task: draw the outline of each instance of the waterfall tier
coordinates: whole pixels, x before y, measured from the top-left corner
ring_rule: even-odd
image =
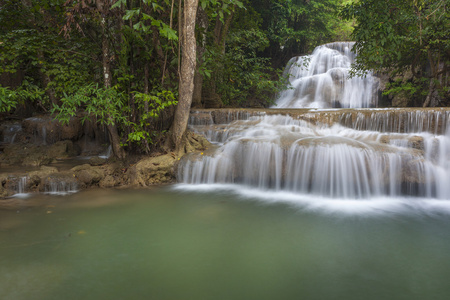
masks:
[[[351,65],[354,61],[355,55],[351,50],[354,44],[353,42],[336,42],[316,47],[311,55],[295,57],[290,60],[287,66],[284,74],[288,77],[290,84],[289,88],[281,93],[274,107],[279,108],[359,108],[376,107],[378,100],[378,79],[373,76],[370,71],[364,78],[360,77],[349,78],[349,72]]]
[[[244,113],[240,110],[205,110],[193,112],[190,119],[192,129],[206,136],[219,147],[208,152],[185,156],[179,167],[179,181],[186,183],[234,183],[266,189],[281,190],[335,198],[357,199],[381,196],[414,196],[450,199],[450,132],[449,127],[450,109],[394,109],[374,110],[364,109],[350,110],[251,110]],[[234,120],[229,123],[219,124],[225,120]]]
[[[367,199],[375,197],[399,197],[410,196],[443,199],[450,199],[450,109],[376,109],[378,96],[378,80],[369,72],[364,78],[358,77],[349,78],[349,72],[356,55],[351,50],[353,42],[337,42],[317,47],[311,55],[292,58],[284,72],[289,77],[290,87],[282,92],[273,109],[233,110],[200,110],[191,112],[190,126],[193,130],[205,136],[218,147],[204,152],[185,156],[180,163],[178,177],[180,182],[195,184],[231,183],[272,190],[314,195],[319,197],[353,199]]]

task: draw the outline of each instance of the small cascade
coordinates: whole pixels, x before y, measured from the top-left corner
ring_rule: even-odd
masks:
[[[371,110],[347,112],[340,112],[339,121],[342,125],[358,130],[365,130],[382,132],[413,133],[428,132],[441,135],[446,133],[448,123],[450,119],[450,112],[441,108],[429,109],[403,109],[375,110]]]
[[[65,195],[78,192],[78,185],[76,180],[74,177],[61,174],[52,174],[45,179],[44,184],[44,191],[46,194],[57,195]]]
[[[1,133],[2,137],[2,141],[1,142],[5,144],[13,144],[16,140],[17,134],[22,131],[22,127],[21,124],[7,124],[1,127],[3,129]]]
[[[45,126],[43,126],[41,130],[42,130],[42,135],[43,145],[47,145],[47,130]]]
[[[353,108],[376,107],[378,100],[378,80],[369,72],[364,78],[358,77],[349,78],[349,71],[355,58],[355,54],[351,50],[355,42],[337,42],[320,46],[315,49],[311,55],[292,58],[289,62],[285,71],[285,75],[289,77],[290,87],[281,93],[274,107],[279,108]]]
[[[221,143],[225,142],[228,138],[234,134],[234,130],[229,130],[228,124],[234,121],[247,120],[254,115],[260,115],[263,113],[256,111],[251,112],[238,109],[230,109],[228,110],[203,110],[193,111],[190,116],[189,121],[190,129],[199,134],[201,134],[214,143],[220,142]]]
[[[29,195],[27,192],[27,184],[28,180],[27,176],[20,176],[22,177],[12,178],[11,180],[15,186],[14,190],[17,192],[11,197],[24,198],[25,198],[29,196]]]
[[[450,125],[449,110],[442,109],[428,110],[356,110],[340,112],[305,111],[297,112],[292,110],[293,117],[289,115],[273,114],[269,110],[266,115],[252,116],[245,120],[236,120],[229,124],[209,125],[208,139],[221,147],[199,154],[191,154],[184,157],[179,166],[178,182],[193,184],[212,184],[221,183],[255,187],[265,190],[285,191],[302,194],[310,194],[328,198],[365,199],[376,197],[424,197],[440,199],[450,199]],[[194,129],[203,125],[190,125]]]
[[[27,178],[28,177],[25,176],[21,177],[18,181],[18,186],[17,190],[18,194],[24,194],[25,192],[26,185],[27,181]]]
[[[51,123],[51,119],[50,119],[43,117],[32,117],[24,120],[23,123],[24,128],[25,132],[32,136],[31,142],[38,145],[47,145],[48,136],[47,127]]]
[[[112,147],[113,146],[109,145],[105,152],[104,152],[98,156],[99,158],[106,159],[110,158],[112,154]]]

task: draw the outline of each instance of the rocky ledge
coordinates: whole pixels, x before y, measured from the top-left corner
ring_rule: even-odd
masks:
[[[179,159],[186,153],[205,150],[211,145],[204,137],[187,131],[183,141],[183,146],[177,154],[173,152],[150,156],[136,158],[125,162],[102,158],[98,156],[84,157],[77,156],[77,149],[70,140],[60,141],[50,145],[41,145],[37,146],[29,143],[23,143],[3,145],[3,149],[0,153],[0,198],[6,198],[15,194],[39,192],[54,193],[68,193],[78,190],[93,187],[108,188],[158,185],[170,183],[176,181],[176,170]]]

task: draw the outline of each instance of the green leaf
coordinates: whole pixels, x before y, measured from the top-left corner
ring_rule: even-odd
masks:
[[[119,0],[111,6],[111,9],[118,8],[122,7],[121,6],[121,5],[125,5],[126,7],[126,0]]]

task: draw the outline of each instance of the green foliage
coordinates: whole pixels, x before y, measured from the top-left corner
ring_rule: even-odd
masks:
[[[15,108],[16,107],[19,100],[16,92],[4,87],[0,86],[0,113],[3,112],[8,112]]]
[[[68,123],[71,117],[75,116],[82,110],[86,112],[82,119],[83,123],[87,119],[94,119],[101,124],[104,125],[125,123],[126,119],[123,114],[125,99],[124,94],[119,92],[113,88],[103,88],[98,86],[98,84],[91,83],[91,84],[81,87],[73,94],[67,94],[60,100],[62,105],[57,105],[55,104],[51,112],[56,114],[56,119],[64,123]]]
[[[246,101],[252,100],[267,105],[272,103],[274,94],[280,89],[279,81],[272,79],[275,72],[270,66],[270,58],[258,57],[257,51],[262,51],[268,46],[269,42],[265,34],[261,31],[252,29],[250,30],[241,30],[230,34],[227,41],[227,46],[226,53],[222,56],[216,52],[208,52],[205,65],[211,68],[216,80],[217,88],[217,92],[222,96],[222,102],[226,105],[246,105]],[[220,74],[217,74],[214,70],[222,67]],[[218,56],[223,59],[217,60]]]
[[[134,93],[135,102],[137,106],[137,110],[142,112],[138,121],[136,122],[132,122],[128,120],[125,124],[132,131],[128,134],[127,143],[122,144],[127,147],[129,143],[135,143],[146,151],[148,150],[148,144],[153,144],[153,138],[158,134],[153,130],[149,130],[149,128],[155,119],[159,118],[161,112],[171,106],[177,105],[178,101],[175,100],[175,95],[170,91],[165,90],[161,92],[157,92],[156,95],[150,95],[138,92]]]
[[[209,47],[207,54],[204,68],[208,81],[215,81],[217,91],[225,105],[246,105],[250,104],[265,105],[271,104],[274,96],[279,90],[285,87],[285,80],[279,76],[287,61],[293,56],[308,52],[318,45],[327,42],[333,41],[335,37],[347,37],[353,23],[337,18],[337,9],[342,0],[332,0],[320,1],[316,0],[306,1],[278,0],[274,1],[264,0],[247,0],[243,2],[246,9],[237,10],[230,33],[226,39],[226,46],[224,54],[220,49]],[[214,78],[208,78],[211,73]]]
[[[46,90],[52,90],[56,97],[62,97],[64,92],[70,93],[76,90],[79,86],[84,84],[91,77],[90,72],[93,68],[92,57],[87,53],[91,48],[82,39],[78,40],[67,41],[60,36],[43,33],[33,29],[26,30],[13,30],[0,36],[3,43],[0,44],[0,73],[9,73],[13,74],[19,71],[19,70],[27,74],[27,80],[22,83],[21,89],[29,92],[33,90],[42,94]],[[42,97],[43,106],[49,107],[48,98]],[[47,85],[43,87],[43,77],[49,78]],[[29,95],[25,98],[35,98],[40,95]]]
[[[219,19],[223,24],[225,21],[225,16],[229,15],[229,14],[233,13],[235,8],[241,9],[245,8],[243,2],[238,0],[200,0],[199,5],[202,9],[210,11],[210,16],[213,18],[219,17]]]
[[[168,40],[177,41],[178,39],[177,31],[173,29],[167,24],[160,19],[151,14],[147,13],[140,6],[134,8],[125,10],[125,13],[122,18],[124,20],[132,20],[136,21],[133,25],[133,29],[145,33],[150,33],[152,30],[152,28],[158,30],[160,35]],[[146,0],[142,0],[142,2],[151,7],[153,11],[157,12],[164,9],[157,1]],[[111,6],[111,9],[118,8],[122,5],[126,5],[126,0],[118,0],[115,4]],[[167,0],[165,4],[168,4]]]
[[[285,0],[248,0],[248,4],[260,17],[260,28],[266,35],[270,42],[269,46],[264,52],[264,56],[272,58],[272,63],[277,67],[283,67],[291,57],[307,53],[311,51],[317,46],[324,43],[335,41],[339,34],[339,38],[345,37],[345,30],[342,30],[343,24],[348,28],[350,25],[337,17],[337,9],[343,0],[313,0],[307,1]],[[241,13],[247,16],[247,11]]]
[[[419,96],[426,95],[430,85],[423,82],[423,77],[438,79],[439,75],[447,69],[450,63],[450,40],[448,36],[450,13],[448,9],[450,5],[450,0],[431,1],[433,0],[408,1],[392,0],[388,1],[363,0],[347,4],[341,12],[341,16],[348,19],[355,19],[357,23],[353,35],[356,42],[355,49],[358,54],[353,70],[353,75],[360,75],[365,73],[367,69],[391,73],[392,76],[412,71],[414,79],[404,84],[395,83],[396,88],[390,90],[389,93],[407,92]],[[445,90],[445,82],[438,81],[437,86],[441,93]]]
[[[3,1],[0,11],[0,72],[18,76],[23,81],[14,87],[0,88],[0,111],[12,111],[16,105],[32,105],[46,111],[51,110],[61,121],[68,122],[70,117],[79,114],[103,124],[116,124],[124,144],[131,148],[147,151],[157,135],[168,128],[159,126],[161,117],[168,108],[177,104],[179,76],[179,38],[178,25],[181,9],[178,1],[166,0],[127,0],[101,1],[105,6],[98,8],[95,1],[61,0],[31,0],[27,1]],[[198,34],[207,39],[198,41],[200,47],[205,49],[205,55],[196,58],[202,63],[198,70],[204,77],[206,84],[210,83],[226,105],[248,106],[250,102],[267,105],[280,87],[279,71],[290,57],[307,51],[318,44],[331,39],[341,21],[331,21],[336,5],[344,0],[261,0],[199,0],[199,6],[207,16],[208,26],[199,28]],[[104,63],[110,70],[112,88],[104,88]]]
[[[157,133],[148,129],[152,121],[158,118],[160,114],[164,109],[177,104],[174,94],[170,91],[164,91],[149,95],[138,92],[134,92],[134,97],[137,110],[141,112],[138,121],[132,122],[128,116],[131,111],[129,106],[126,105],[127,99],[124,93],[120,92],[114,88],[107,88],[99,87],[98,84],[90,84],[80,88],[73,94],[61,98],[61,105],[54,105],[52,112],[58,120],[64,123],[68,123],[71,117],[83,112],[82,121],[88,120],[95,120],[100,124],[105,125],[114,124],[121,128],[126,128],[130,131],[127,136],[126,143],[122,143],[122,146],[130,146],[134,144],[143,147],[152,144],[152,139]]]
[[[11,112],[19,104],[23,104],[27,101],[38,102],[41,106],[44,99],[46,99],[44,91],[38,87],[30,84],[24,79],[23,85],[14,90],[7,87],[0,86],[0,112]]]

